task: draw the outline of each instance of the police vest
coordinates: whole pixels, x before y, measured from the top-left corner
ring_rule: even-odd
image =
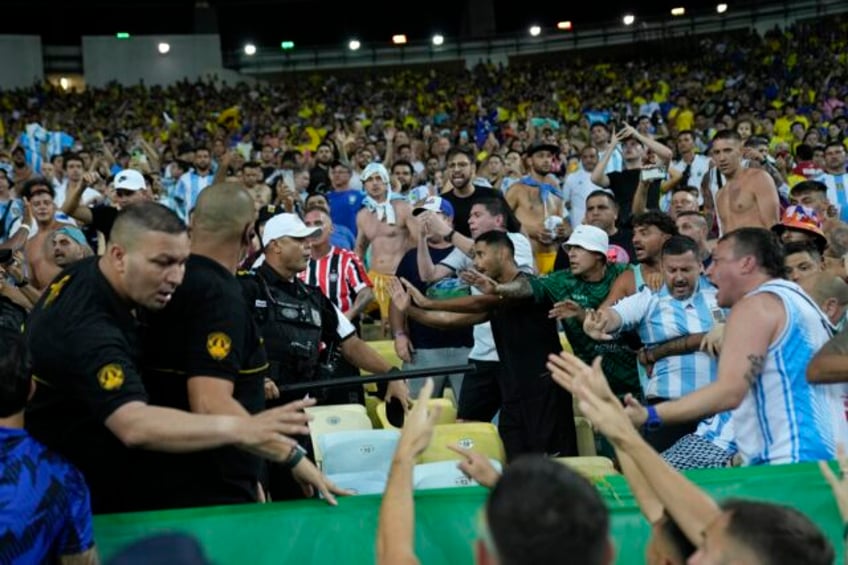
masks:
[[[322,362],[326,360],[326,352],[321,351],[322,321],[322,303],[320,291],[313,291],[298,280],[294,281],[295,297],[276,286],[272,286],[258,273],[256,277],[262,299],[255,301],[256,319],[261,331],[270,365],[270,378],[278,384],[290,384],[315,380],[322,376]]]

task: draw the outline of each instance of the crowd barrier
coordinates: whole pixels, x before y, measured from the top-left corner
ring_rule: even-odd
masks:
[[[316,500],[101,516],[95,518],[95,536],[103,558],[107,560],[123,547],[144,537],[163,532],[182,532],[197,538],[210,560],[219,565],[250,563],[257,565],[276,565],[281,563],[351,565],[373,564],[380,495],[341,498],[337,508]],[[806,513],[822,528],[834,545],[842,562],[842,523],[830,489],[814,463],[771,467],[692,471],[688,476],[717,498],[742,497],[760,499],[790,505]],[[480,487],[459,488],[416,492],[416,549],[423,565],[473,564],[472,546],[476,536],[476,516],[486,497],[486,490]],[[623,478],[615,476],[596,483],[611,510],[612,534],[617,552],[617,564],[643,564],[644,547],[650,532]]]

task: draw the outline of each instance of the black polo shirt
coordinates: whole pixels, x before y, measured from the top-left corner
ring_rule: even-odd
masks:
[[[214,260],[198,255],[190,255],[184,278],[165,310],[144,313],[142,329],[143,351],[143,378],[152,404],[189,411],[188,379],[199,376],[223,379],[234,384],[233,396],[249,413],[254,414],[264,409],[264,378],[268,365],[261,339],[235,276]],[[158,507],[205,506],[255,501],[261,466],[260,458],[236,447],[230,446],[188,454],[152,454],[150,458],[158,469]]]
[[[61,273],[46,289],[31,313],[27,326],[27,340],[37,387],[26,413],[26,427],[35,438],[66,458],[82,471],[90,488],[93,512],[100,513],[132,510],[139,507],[132,456],[135,451],[126,448],[104,425],[105,420],[118,408],[129,402],[147,400],[138,369],[138,344],[137,325],[128,304],[120,299],[99,269],[97,256],[78,261]]]

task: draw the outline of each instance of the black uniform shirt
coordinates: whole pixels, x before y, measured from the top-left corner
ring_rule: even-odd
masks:
[[[131,452],[104,425],[105,420],[116,410],[128,402],[148,400],[138,371],[138,345],[137,326],[129,305],[120,299],[99,269],[97,256],[78,261],[64,271],[48,286],[32,312],[27,325],[27,337],[37,389],[26,413],[26,427],[35,438],[66,458],[81,470],[91,491],[93,511],[97,513],[129,510],[135,508],[132,473]]]
[[[264,409],[264,379],[267,363],[261,340],[236,278],[218,263],[204,256],[191,255],[187,263],[184,281],[177,289],[167,307],[161,311],[145,313],[142,331],[144,356],[143,377],[152,404],[190,411],[187,386],[189,377],[208,377],[224,379],[234,384],[233,396],[251,415]],[[235,447],[227,447],[191,454],[156,454],[162,482],[159,489],[165,495],[159,506],[192,506],[248,502],[255,499],[260,470],[260,458]]]

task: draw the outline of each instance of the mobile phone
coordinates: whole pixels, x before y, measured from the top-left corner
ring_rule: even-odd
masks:
[[[665,170],[659,167],[651,167],[653,168],[642,169],[640,177],[642,181],[646,181],[647,182],[657,180],[664,180],[667,178],[667,174]]]

